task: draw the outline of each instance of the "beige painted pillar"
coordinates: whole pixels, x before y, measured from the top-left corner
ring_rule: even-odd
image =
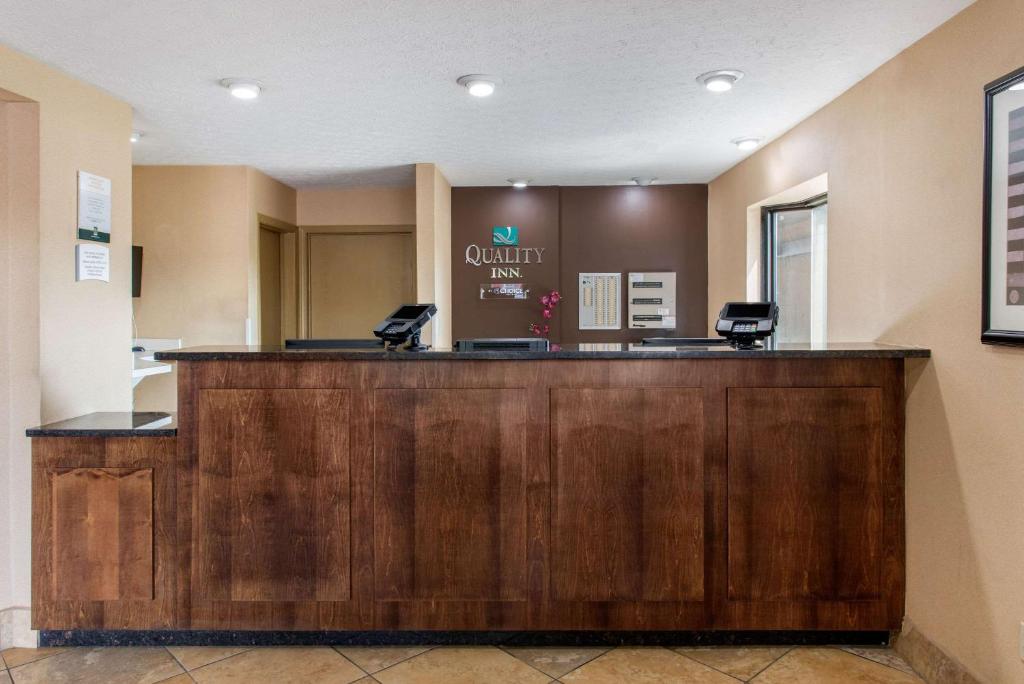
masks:
[[[435,302],[438,311],[431,324],[424,329],[423,341],[436,347],[450,347],[452,343],[451,332],[451,185],[434,164],[422,163],[416,165],[416,295],[418,303]]]

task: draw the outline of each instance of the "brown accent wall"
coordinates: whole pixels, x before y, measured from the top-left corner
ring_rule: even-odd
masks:
[[[452,340],[471,337],[523,337],[529,335],[528,327],[531,322],[540,322],[540,306],[535,297],[559,286],[559,187],[538,187],[522,189],[482,187],[474,188],[458,187],[452,189]],[[520,246],[545,248],[542,264],[522,265],[525,283],[531,288],[531,301],[479,300],[479,284],[491,282],[490,267],[482,265],[478,267],[465,263],[465,246],[474,243],[482,247],[491,245],[491,228],[497,225],[514,225],[520,228]],[[551,339],[556,342],[560,339],[555,328]]]
[[[707,185],[690,184],[657,186],[561,187],[561,275],[563,300],[561,312],[563,340],[567,342],[637,341],[654,335],[705,336],[707,314]],[[677,329],[673,332],[629,329],[626,294],[628,272],[674,271],[676,275]],[[579,272],[623,272],[622,327],[619,331],[582,331],[578,329],[578,276]]]
[[[642,187],[628,186],[499,188],[452,188],[452,282],[453,338],[527,336],[530,322],[541,322],[539,295],[556,288],[565,296],[556,313],[551,336],[552,342],[620,341],[639,340],[653,332],[627,329],[625,290],[622,295],[622,329],[615,331],[579,331],[578,326],[578,272],[585,271],[623,272],[623,291],[629,271],[675,271],[677,275],[677,336],[703,336],[707,312],[707,186],[694,184]],[[523,279],[501,279],[492,282],[525,282],[530,289],[530,301],[479,300],[479,284],[491,282],[489,267],[466,264],[466,245],[490,246],[492,227],[498,225],[518,225],[521,247],[545,247],[543,265],[521,265]]]

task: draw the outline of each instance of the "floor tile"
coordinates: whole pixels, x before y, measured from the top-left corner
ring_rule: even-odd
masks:
[[[608,648],[583,648],[561,647],[537,648],[518,647],[504,649],[509,653],[522,661],[554,678],[559,678],[608,651]]]
[[[912,675],[916,674],[907,662],[892,649],[880,646],[876,647],[856,647],[849,646],[841,648],[845,651],[899,670]]]
[[[683,682],[690,684],[736,684],[736,680],[696,661],[664,648],[617,648],[584,665],[560,679],[567,684],[619,684],[626,682],[633,684],[665,684]]]
[[[192,670],[243,652],[250,649],[245,647],[189,646],[175,646],[166,648],[179,662],[187,670]]]
[[[494,647],[439,647],[374,674],[374,678],[383,684],[479,684],[483,682],[500,682],[504,684],[548,684],[550,678],[503,651]]]
[[[192,679],[187,673],[183,673],[172,677],[169,679],[163,680],[157,684],[194,684]]]
[[[334,648],[354,663],[367,673],[372,674],[427,651],[431,647],[404,647],[400,646],[358,647],[343,647],[339,646]]]
[[[376,680],[369,676],[365,676],[367,677],[361,678],[352,684],[377,684]]]
[[[11,669],[12,679],[18,684],[62,684],[66,682],[106,684],[156,684],[184,671],[164,648],[97,648],[69,648],[49,657]]]
[[[365,677],[365,673],[332,649],[327,647],[269,647],[253,649],[189,672],[195,681],[201,684],[219,684],[229,682],[265,682],[279,684],[348,684]]]
[[[913,675],[873,662],[836,648],[794,648],[759,675],[752,681],[756,684],[777,684],[797,682],[813,682],[817,684],[920,684],[923,680]]]
[[[11,680],[7,670],[0,670],[0,684],[11,684]]]
[[[737,678],[746,681],[752,678],[789,651],[791,647],[684,647],[673,649],[678,652],[713,668]]]
[[[7,668],[9,669],[51,656],[67,649],[62,648],[11,648],[0,652],[0,656],[2,656]]]

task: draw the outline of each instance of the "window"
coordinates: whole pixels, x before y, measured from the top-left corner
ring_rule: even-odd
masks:
[[[762,207],[763,278],[762,295],[766,301],[775,301],[779,307],[779,321],[775,338],[780,342],[820,344],[826,340],[827,263],[827,195],[820,195],[802,202]]]

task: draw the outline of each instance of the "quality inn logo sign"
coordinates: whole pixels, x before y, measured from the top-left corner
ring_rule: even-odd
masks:
[[[519,229],[515,226],[494,226],[492,229],[492,244],[495,246],[515,246],[519,244],[518,233]]]
[[[519,247],[519,228],[515,226],[492,226],[492,246],[484,247],[474,244],[467,245],[465,252],[465,263],[475,266],[490,266],[491,279],[522,278],[522,273],[519,266],[543,263],[544,247]]]

